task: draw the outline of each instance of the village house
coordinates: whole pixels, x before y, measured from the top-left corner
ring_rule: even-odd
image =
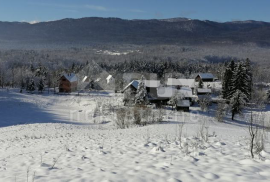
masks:
[[[146,88],[148,99],[151,103],[152,101],[154,102],[157,98],[157,88],[161,87],[159,86],[161,85],[159,80],[144,80],[144,83]],[[141,80],[134,80],[131,82],[121,91],[122,93],[129,92],[129,97],[131,97],[135,99],[135,97],[140,81]]]
[[[212,94],[212,90],[209,88],[198,88],[197,91],[197,95],[203,95]]]
[[[73,92],[77,90],[78,82],[77,76],[73,73],[70,73],[62,75],[60,79],[59,80],[59,92],[62,93],[68,93]]]
[[[191,88],[193,93],[194,93],[195,85],[195,80],[193,79],[180,79],[172,78],[168,78],[166,85],[169,87],[171,87],[179,89],[182,87],[186,87]]]
[[[191,105],[190,100],[178,100],[178,102],[176,104],[176,110],[179,111],[189,112],[190,111],[190,107]]]
[[[195,81],[198,82],[201,80],[204,82],[214,82],[215,80],[215,78],[213,74],[211,73],[200,73],[195,77]]]

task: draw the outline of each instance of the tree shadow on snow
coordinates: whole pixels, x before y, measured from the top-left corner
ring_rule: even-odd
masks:
[[[34,103],[28,102],[23,102],[22,99],[27,98],[28,94],[22,94],[11,92],[0,92],[0,127],[6,127],[16,125],[28,124],[43,123],[62,123],[66,124],[83,125],[96,125],[92,123],[75,122],[73,121],[68,117],[64,118],[50,112],[50,110],[46,110],[38,107],[38,105]]]

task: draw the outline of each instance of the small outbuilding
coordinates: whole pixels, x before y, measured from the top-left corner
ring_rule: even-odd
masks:
[[[190,108],[190,104],[191,106],[190,101],[191,100],[178,100],[177,104],[176,105],[176,110],[179,111],[189,112]]]
[[[205,95],[213,93],[211,92],[213,91],[209,88],[198,88],[197,91],[197,95]]]
[[[73,92],[77,90],[78,82],[77,76],[73,73],[70,73],[62,75],[59,81],[59,92],[62,93],[68,93]]]

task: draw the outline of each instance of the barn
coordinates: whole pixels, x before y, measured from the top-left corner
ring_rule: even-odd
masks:
[[[69,93],[77,90],[78,82],[77,76],[73,73],[70,73],[62,75],[60,79],[59,80],[59,92],[62,93]]]

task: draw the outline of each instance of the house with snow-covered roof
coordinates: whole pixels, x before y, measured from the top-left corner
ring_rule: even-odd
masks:
[[[78,79],[76,75],[73,73],[66,73],[68,74],[64,74],[60,77],[59,82],[59,92],[62,93],[69,93],[77,90],[78,83]]]
[[[200,73],[195,77],[195,81],[198,82],[201,80],[204,82],[213,82],[215,79],[214,75],[211,73]]]
[[[185,87],[194,88],[195,86],[195,80],[193,79],[180,79],[172,78],[168,78],[167,82],[167,86],[175,87],[176,88]]]

